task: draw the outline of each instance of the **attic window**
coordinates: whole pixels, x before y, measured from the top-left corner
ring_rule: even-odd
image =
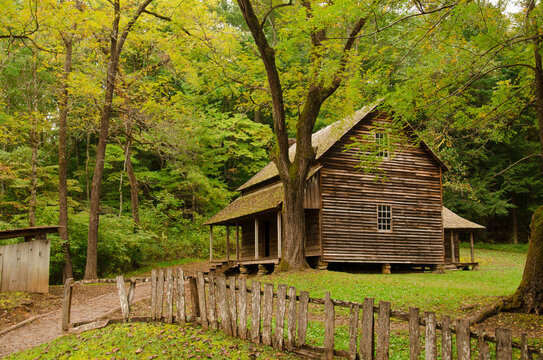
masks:
[[[378,152],[378,156],[380,157],[384,157],[384,158],[388,157],[388,134],[386,133],[375,133],[375,142],[377,146]]]
[[[387,231],[391,231],[392,220],[391,211],[391,206],[389,205],[377,205],[377,228],[378,230]]]

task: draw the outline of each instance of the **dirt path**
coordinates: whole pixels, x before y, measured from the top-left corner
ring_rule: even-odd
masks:
[[[28,324],[0,336],[0,357],[4,357],[10,354],[39,345],[52,340],[63,335],[61,328],[61,309],[58,309]],[[103,294],[93,298],[78,302],[76,289],[74,296],[76,300],[72,306],[71,313],[71,322],[91,321],[119,307],[119,298],[116,289],[109,285],[108,290]],[[134,303],[150,297],[150,283],[138,283],[136,289]]]

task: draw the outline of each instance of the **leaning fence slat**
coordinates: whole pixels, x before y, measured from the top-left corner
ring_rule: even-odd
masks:
[[[298,339],[296,345],[299,347],[305,345],[308,322],[308,315],[309,293],[306,291],[301,291],[299,301],[298,324]]]
[[[410,360],[418,360],[420,353],[420,314],[419,309],[414,307],[409,307],[409,318],[408,322],[409,326],[409,342]]]
[[[177,320],[179,324],[184,324],[186,321],[185,298],[185,282],[184,273],[182,269],[178,267],[177,276],[177,284],[176,289],[177,287]]]
[[[238,332],[241,339],[247,339],[247,298],[248,294],[246,288],[246,283],[245,279],[240,278],[239,285],[239,298],[238,296],[239,304],[239,325]]]
[[[132,305],[133,301],[135,295],[136,283],[135,281],[131,281],[130,284],[129,291],[127,297],[129,308],[129,310]]]
[[[378,321],[377,336],[376,359],[379,360],[389,360],[389,346],[390,324],[390,302],[384,301],[380,301],[379,304]]]
[[[259,281],[253,281],[251,285],[252,302],[251,315],[252,322],[251,331],[251,339],[253,343],[260,344],[260,327],[261,305],[261,295],[260,290],[261,286]]]
[[[489,346],[488,345],[484,339],[484,335],[481,329],[478,332],[478,346],[479,360],[490,360]]]
[[[71,301],[72,297],[72,285],[74,281],[73,278],[67,278],[64,285],[64,290],[62,308],[62,331],[68,331],[70,326]]]
[[[158,320],[162,320],[163,308],[164,286],[164,273],[163,269],[159,269],[158,272],[157,289],[156,316]]]
[[[231,324],[232,334],[234,336],[238,336],[237,321],[237,308],[236,285],[236,277],[232,276],[228,278],[229,283],[228,298]]]
[[[442,360],[452,360],[452,339],[450,325],[450,316],[443,316],[442,319]]]
[[[209,291],[208,311],[209,309],[208,317],[210,325],[212,329],[217,329],[218,327],[217,313],[216,290],[216,280],[214,274],[209,274]]]
[[[269,283],[264,284],[264,289],[262,303],[262,343],[267,346],[270,346],[272,343],[272,328],[273,306],[273,284]]]
[[[293,348],[295,344],[296,330],[296,306],[297,302],[296,295],[296,288],[291,286],[288,288],[289,306],[288,304],[287,321],[288,326],[287,335],[287,348]]]
[[[286,304],[287,286],[279,283],[277,290],[277,310],[275,326],[275,346],[279,349],[283,349],[284,337],[284,325],[286,309]]]
[[[200,322],[204,330],[208,330],[208,321],[206,307],[206,302],[205,283],[204,276],[202,272],[198,272],[197,277],[198,275],[197,288],[198,295],[200,314]]]
[[[197,321],[197,319],[201,317],[200,303],[199,298],[199,294],[197,282],[197,278],[193,276],[192,276],[188,278],[191,304],[191,316],[190,321]]]
[[[230,312],[227,293],[226,284],[226,278],[223,276],[219,276],[217,279],[217,294],[219,306],[221,325],[221,327],[224,333],[231,336],[232,334],[232,325],[230,317]]]
[[[334,343],[335,321],[335,313],[334,306],[330,298],[330,293],[326,291],[324,300],[325,320],[325,334],[324,345],[325,359],[332,360],[334,355]]]
[[[456,330],[457,348],[458,360],[471,360],[470,334],[470,330],[468,321],[464,319],[459,319],[456,323]]]
[[[125,287],[124,280],[124,276],[120,275],[116,277],[116,281],[120,302],[122,315],[123,317],[123,321],[127,320],[129,316],[129,306]]]
[[[425,315],[426,320],[425,337],[425,360],[437,360],[437,348],[436,325],[436,320],[435,313],[431,312],[427,312]]]
[[[360,355],[363,360],[374,360],[374,350],[375,346],[374,339],[374,315],[373,311],[374,303],[374,298],[365,298],[363,305],[362,326],[362,333],[360,341]]]
[[[156,313],[157,291],[157,280],[158,278],[157,273],[157,269],[152,269],[151,274],[151,317],[154,321],[157,318]]]
[[[357,341],[358,339],[358,325],[360,305],[352,305],[350,309],[349,335],[349,359],[354,360],[357,358],[357,353],[358,345]]]
[[[521,360],[531,360],[527,337],[526,333],[522,333],[521,338]]]
[[[512,334],[511,330],[502,328],[495,328],[496,344],[496,360],[511,360],[512,356]]]
[[[171,324],[173,319],[173,270],[169,267],[166,272],[166,323]]]

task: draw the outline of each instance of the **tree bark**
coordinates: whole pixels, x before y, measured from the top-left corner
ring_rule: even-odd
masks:
[[[129,180],[130,187],[131,193],[131,206],[132,218],[136,226],[140,225],[139,211],[138,190],[138,183],[134,173],[133,166],[131,160],[131,149],[132,141],[130,138],[127,140],[125,154],[126,152],[126,157],[125,161],[126,165],[126,170]]]
[[[59,145],[58,149],[59,163],[59,170],[58,168],[59,177],[59,234],[62,244],[65,262],[63,268],[63,280],[69,278],[73,278],[73,269],[71,259],[69,242],[68,223],[67,188],[67,127],[68,105],[68,97],[69,93],[68,86],[69,76],[71,71],[72,59],[72,50],[73,42],[70,34],[64,38],[65,49],[66,51],[64,65],[59,103],[60,114],[59,115]]]
[[[32,103],[32,107],[31,111],[33,112],[32,119],[32,127],[30,131],[30,140],[32,153],[31,158],[30,192],[29,209],[29,226],[32,227],[36,226],[36,218],[35,214],[37,202],[37,172],[38,150],[39,145],[38,130],[38,105],[37,82],[37,66],[36,61],[34,58],[33,69],[33,82]]]
[[[120,0],[114,0],[114,17],[111,30],[109,58],[104,104],[102,108],[99,135],[99,140],[96,153],[96,161],[91,188],[89,219],[89,226],[87,250],[87,258],[84,279],[91,279],[97,278],[97,247],[98,237],[101,185],[105,161],[105,152],[107,143],[112,106],[119,59],[125,41],[131,29],[139,17],[152,0],[146,0],[141,3],[121,33],[119,30],[120,16]]]

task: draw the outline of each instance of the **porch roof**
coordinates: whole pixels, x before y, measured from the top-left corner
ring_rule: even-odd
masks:
[[[472,230],[485,229],[485,226],[483,226],[468,220],[458,215],[449,209],[443,206],[442,213],[443,221],[443,225],[444,229]]]

